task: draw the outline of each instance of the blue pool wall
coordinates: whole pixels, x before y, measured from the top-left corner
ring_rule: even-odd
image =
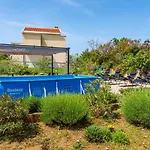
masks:
[[[26,96],[44,97],[48,96],[50,94],[52,95],[64,93],[78,93],[85,94],[86,90],[86,84],[91,84],[89,83],[97,79],[97,77],[93,76],[72,75],[55,75],[53,76],[14,76],[16,77],[9,76],[11,77],[1,76],[0,79],[0,95],[4,94],[5,92],[8,96],[9,95],[16,99],[17,98],[28,97]]]

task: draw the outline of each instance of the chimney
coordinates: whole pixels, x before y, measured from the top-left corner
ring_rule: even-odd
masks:
[[[53,27],[56,28],[60,28],[57,26]]]

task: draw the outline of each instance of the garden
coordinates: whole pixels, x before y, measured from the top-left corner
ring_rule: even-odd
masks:
[[[59,95],[48,95],[50,96],[40,98],[32,96],[18,99],[14,99],[8,95],[4,94],[0,97],[0,149],[7,149],[14,150],[18,149],[35,150],[98,150],[139,150],[150,149],[150,88],[145,87],[131,88],[123,88],[117,93],[112,93],[110,82],[104,81],[103,79],[99,79],[86,86],[86,93],[83,95],[66,93]],[[125,38],[119,39],[114,38],[114,39],[104,44],[99,44],[94,41],[89,41],[90,47],[79,55],[70,55],[71,73],[78,74],[93,75],[97,75],[97,69],[101,67],[107,69],[121,70],[122,75],[123,74],[140,69],[145,75],[150,69],[150,43],[147,39],[143,44],[140,40],[133,40]],[[9,59],[8,55],[0,55],[0,75],[34,75],[47,74],[50,72],[49,61],[46,57],[35,63],[35,67],[31,68],[26,65],[24,66]],[[55,68],[55,73],[61,74],[64,73],[64,68]],[[98,90],[97,88],[100,83],[100,87]]]
[[[110,89],[110,85],[100,80],[96,80],[87,86],[86,95],[74,94],[65,94],[53,96],[51,95],[45,98],[38,98],[33,96],[15,100],[9,96],[5,95],[5,94],[0,97],[0,149],[40,149],[45,150],[52,149],[57,150],[80,149],[78,150],[87,149],[137,149],[149,149],[150,147],[149,141],[150,135],[150,91],[148,88],[122,89],[119,94],[112,93]],[[101,88],[96,91],[97,84],[101,84]]]

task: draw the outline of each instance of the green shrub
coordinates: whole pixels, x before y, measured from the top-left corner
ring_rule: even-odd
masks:
[[[119,106],[118,95],[115,94],[111,92],[111,89],[109,85],[105,83],[100,80],[96,80],[92,82],[90,83],[92,84],[87,85],[86,89],[87,91],[86,96],[85,94],[86,99],[89,103],[93,112],[94,112],[95,117],[104,116],[102,117],[107,117],[111,116],[111,113],[119,108]],[[98,85],[100,85],[100,87],[98,90]],[[105,115],[106,113],[107,115],[107,116]]]
[[[124,145],[129,144],[129,140],[125,133],[122,131],[114,131],[116,132],[112,132],[112,140],[116,143],[120,143]]]
[[[42,115],[43,113],[42,117],[43,121],[47,124],[54,122],[62,124],[65,124],[72,125],[80,121],[85,118],[88,114],[88,106],[85,99],[83,95],[73,94],[63,94],[65,95],[61,95],[51,96],[47,97],[43,102]]]
[[[38,60],[39,61],[34,62],[34,66],[37,68],[41,69],[42,70],[49,68],[49,67],[51,64],[51,58],[45,57],[42,58]]]
[[[21,101],[22,100],[13,100],[11,97],[4,94],[0,98],[0,140],[3,140],[8,138],[12,139],[17,138],[18,140],[22,140],[23,138],[23,136],[31,136],[34,131],[36,132],[38,130],[34,130],[36,126],[33,126],[26,123],[24,121],[28,113],[28,111],[27,107],[24,107],[24,106]],[[19,137],[21,136],[22,138]]]
[[[134,91],[139,91],[143,89],[144,88],[139,87],[141,88],[128,88],[122,89],[124,88],[120,89],[120,93],[124,95]]]
[[[13,75],[11,74],[18,75],[31,75],[46,74],[51,73],[51,62],[49,58],[42,58],[42,59],[38,61],[33,64],[34,66],[35,67],[30,67],[26,64],[27,65],[23,65],[16,61],[15,60],[5,59],[5,56],[2,56],[2,59],[0,59],[0,74],[3,75]],[[65,67],[63,68],[54,68],[54,73],[57,74],[62,74],[66,73],[66,69]]]
[[[73,150],[79,149],[77,150],[82,150],[84,147],[80,140],[75,141],[77,142],[73,142]]]
[[[108,128],[101,127],[96,125],[92,125],[90,126],[85,130],[84,134],[86,139],[90,142],[105,142],[112,141],[116,143],[120,143],[125,145],[128,144],[129,144],[129,140],[125,133],[122,131],[121,130],[119,131],[114,130],[113,126],[111,125],[108,126]]]
[[[41,102],[42,103],[41,101],[43,100],[37,97],[31,96],[32,97],[27,97],[23,99],[23,103],[28,107],[29,111],[29,113],[34,113],[42,111],[41,110],[41,104],[42,106]]]
[[[19,121],[15,122],[10,122],[0,125],[0,135],[3,136],[7,136],[12,135],[16,136],[20,134],[22,132],[23,128],[23,122]]]
[[[127,121],[136,125],[141,125],[145,127],[150,128],[150,90],[148,89],[140,89],[142,90],[137,90],[129,93],[123,96],[122,99],[122,110],[123,114],[125,117]]]
[[[86,139],[91,142],[101,142],[110,141],[111,139],[111,131],[109,129],[97,126],[98,125],[92,125],[90,126],[86,129],[84,134],[85,134]]]
[[[28,112],[28,109],[25,107],[24,106],[21,102],[20,100],[16,100],[14,103],[13,99],[9,96],[5,95],[2,95],[0,98],[0,124],[4,124],[10,122],[18,122],[16,121],[21,120],[25,118]]]
[[[86,97],[89,102],[91,106],[95,106],[98,105],[98,106],[102,105],[106,105],[114,103],[117,103],[118,102],[118,98],[117,95],[111,92],[111,89],[109,85],[105,83],[100,80],[96,80],[92,82],[90,83],[92,84],[87,85],[86,90],[87,90],[87,94]],[[98,85],[99,83],[101,87],[98,90]]]

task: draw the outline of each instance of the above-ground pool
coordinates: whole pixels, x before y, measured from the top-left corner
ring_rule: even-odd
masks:
[[[94,76],[90,76],[70,75],[55,75],[53,76],[18,76],[12,77],[14,76],[9,77],[1,76],[0,79],[0,95],[2,95],[4,93],[8,94],[6,95],[10,95],[14,98],[17,98],[29,96],[33,96],[40,97],[45,96],[45,97],[49,94],[67,93],[79,93],[84,94],[86,86],[85,85],[98,78]]]

